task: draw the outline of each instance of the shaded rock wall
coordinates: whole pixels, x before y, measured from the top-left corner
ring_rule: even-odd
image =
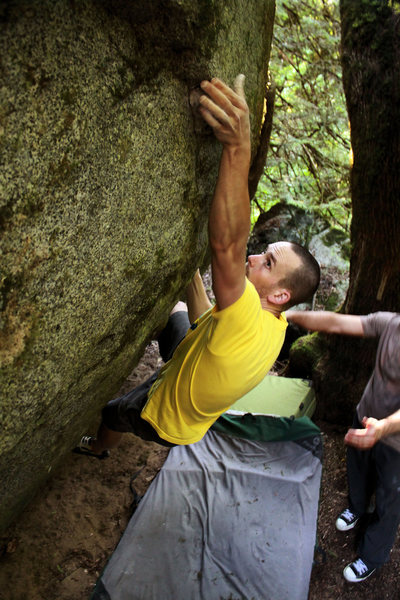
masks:
[[[101,406],[116,392],[122,380],[134,367],[153,332],[160,327],[204,255],[207,244],[207,212],[217,173],[220,149],[212,134],[200,121],[194,120],[188,104],[189,90],[203,78],[217,75],[231,83],[238,72],[246,73],[246,90],[252,117],[252,144],[256,151],[261,120],[274,12],[274,1],[218,0],[102,0],[13,0],[0,5],[0,370],[0,528],[4,527],[29,500],[42,483],[98,417]]]

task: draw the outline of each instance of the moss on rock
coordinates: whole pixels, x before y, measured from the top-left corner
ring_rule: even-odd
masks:
[[[311,379],[315,368],[320,357],[321,349],[320,338],[319,334],[317,332],[300,337],[291,345],[289,356],[290,377],[308,378]]]

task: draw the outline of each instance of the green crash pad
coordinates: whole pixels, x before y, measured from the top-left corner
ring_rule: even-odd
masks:
[[[249,413],[283,417],[296,418],[306,416],[311,417],[315,410],[316,404],[315,395],[311,381],[302,379],[287,378],[273,375],[267,375],[258,385],[232,405],[229,412],[235,411]]]
[[[267,375],[258,385],[232,405],[228,411],[222,414],[212,426],[215,431],[232,436],[259,441],[266,441],[303,440],[320,434],[319,428],[311,421],[316,405],[315,394],[310,381],[301,379],[286,378],[272,375]]]

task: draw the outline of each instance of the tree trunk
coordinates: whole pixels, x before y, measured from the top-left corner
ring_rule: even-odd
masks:
[[[342,52],[343,82],[351,128],[351,137],[354,161],[351,173],[352,217],[351,237],[352,247],[349,290],[342,311],[351,314],[366,314],[377,311],[399,311],[400,299],[400,61],[400,14],[392,8],[392,2],[384,1],[341,0]],[[319,416],[328,420],[349,422],[355,405],[359,399],[373,365],[376,343],[370,340],[318,335],[318,359],[313,362],[312,368],[318,396]]]
[[[250,200],[253,200],[256,192],[259,181],[264,171],[272,128],[275,100],[276,84],[270,77],[267,82],[265,94],[266,108],[266,112],[264,115],[263,123],[261,128],[259,142],[255,157],[252,161],[250,170],[248,183]]]

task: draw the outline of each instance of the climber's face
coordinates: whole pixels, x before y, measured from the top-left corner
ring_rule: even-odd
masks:
[[[256,255],[249,255],[246,267],[246,275],[255,287],[261,299],[265,299],[272,304],[286,304],[290,299],[290,292],[284,284],[285,280],[290,273],[301,266],[301,260],[294,252],[289,242],[277,242],[269,245],[264,253]]]

